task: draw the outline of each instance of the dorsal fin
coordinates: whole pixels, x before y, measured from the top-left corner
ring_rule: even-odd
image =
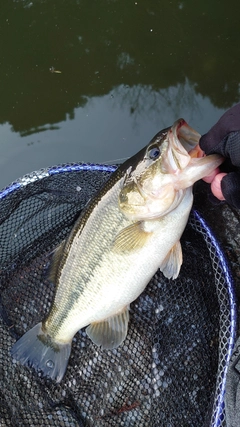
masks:
[[[66,241],[65,238],[58,247],[55,249],[50,265],[49,270],[48,277],[51,282],[56,283],[59,264],[61,260],[65,245]]]

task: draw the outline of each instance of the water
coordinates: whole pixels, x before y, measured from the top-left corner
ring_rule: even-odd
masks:
[[[143,146],[162,128],[172,124],[178,117],[183,117],[201,133],[206,132],[227,108],[239,101],[240,58],[238,52],[240,41],[238,26],[240,2],[233,0],[229,9],[227,1],[207,0],[186,1],[152,0],[91,0],[60,0],[56,2],[48,0],[2,0],[1,5],[0,30],[1,38],[0,57],[0,189],[24,174],[45,167],[65,162],[87,161],[92,162],[109,162],[130,156]]]

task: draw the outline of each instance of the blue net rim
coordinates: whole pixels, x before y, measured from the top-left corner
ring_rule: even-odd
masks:
[[[114,165],[95,164],[87,163],[70,163],[68,164],[63,164],[42,169],[35,171],[23,176],[23,177],[18,179],[7,187],[0,191],[0,200],[4,198],[15,191],[20,189],[31,183],[44,178],[50,176],[58,174],[82,171],[98,171],[110,173],[114,172],[118,166]]]
[[[237,308],[234,283],[228,262],[220,245],[211,229],[204,219],[197,210],[193,209],[192,212],[195,220],[199,222],[207,235],[219,258],[220,265],[224,274],[226,282],[229,301],[230,323],[230,336],[229,340],[225,366],[220,389],[219,394],[217,397],[217,406],[215,413],[214,420],[212,420],[212,427],[217,427],[221,425],[223,413],[224,413],[224,400],[227,371],[236,338],[237,324]],[[58,174],[82,171],[98,171],[108,173],[112,173],[117,169],[117,165],[110,165],[86,163],[72,163],[68,164],[63,164],[42,169],[35,171],[20,178],[4,189],[0,191],[0,200],[36,181]]]
[[[226,282],[228,297],[229,304],[230,324],[229,330],[230,336],[229,336],[227,352],[225,360],[225,364],[219,388],[219,392],[215,402],[216,406],[213,416],[212,423],[211,427],[218,427],[222,425],[222,418],[225,411],[225,405],[224,401],[226,382],[227,372],[229,365],[231,356],[233,351],[237,333],[237,301],[235,291],[235,287],[229,263],[220,245],[211,229],[204,219],[197,210],[193,209],[192,212],[194,217],[201,225],[206,234],[215,250],[219,260],[219,265],[224,275]]]

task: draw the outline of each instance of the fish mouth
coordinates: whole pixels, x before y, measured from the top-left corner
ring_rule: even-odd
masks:
[[[176,127],[176,134],[181,144],[185,149],[188,153],[198,145],[199,141],[199,140],[201,136],[196,130],[189,126],[185,120],[181,118],[174,123],[173,128]]]
[[[203,153],[198,145],[199,141],[201,135],[196,131],[188,125],[184,119],[181,118],[175,122],[168,132],[168,147],[162,162],[162,166],[163,172],[167,173],[176,174],[185,168],[193,157],[202,157]]]

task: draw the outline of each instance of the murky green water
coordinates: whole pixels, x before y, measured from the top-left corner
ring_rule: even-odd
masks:
[[[172,0],[104,0],[32,0],[1,0],[0,30],[0,188],[22,175],[36,169],[64,162],[79,161],[104,162],[126,157],[134,153],[149,141],[155,133],[181,116],[201,133],[206,132],[225,110],[239,100],[240,66],[240,41],[239,20],[240,4],[238,0],[232,0],[231,5],[225,0]]]

